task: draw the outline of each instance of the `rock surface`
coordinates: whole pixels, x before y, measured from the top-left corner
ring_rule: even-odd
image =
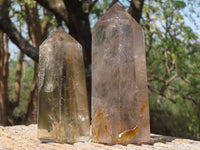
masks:
[[[151,135],[151,140],[152,142],[148,144],[138,145],[129,144],[126,146],[118,145],[114,145],[112,146],[100,144],[90,142],[80,143],[82,142],[71,144],[47,143],[41,143],[41,142],[36,136],[37,129],[37,125],[32,125],[26,126],[22,125],[20,126],[16,126],[4,127],[0,126],[0,150],[14,150],[12,149],[19,150],[52,150],[65,150],[63,149],[72,150],[199,150],[200,148],[200,141],[196,141],[187,139],[182,139],[173,137],[163,136],[152,134]]]

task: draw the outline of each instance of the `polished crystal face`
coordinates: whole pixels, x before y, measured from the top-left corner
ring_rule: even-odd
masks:
[[[92,32],[92,140],[96,142],[112,144],[118,143],[122,144],[135,143],[144,143],[150,141],[149,109],[148,98],[147,77],[146,68],[145,49],[143,31],[140,25],[122,8],[116,3],[112,8],[110,8],[100,20],[95,25]]]
[[[39,60],[39,101],[38,124],[38,136],[42,141],[46,141],[65,142],[71,143],[79,141],[86,141],[89,139],[90,129],[89,131],[90,125],[88,106],[85,77],[84,65],[81,45],[67,33],[61,28],[59,28],[50,36],[44,41],[40,47]]]

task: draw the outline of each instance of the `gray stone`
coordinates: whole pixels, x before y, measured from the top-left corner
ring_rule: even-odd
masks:
[[[121,7],[117,3],[113,7],[108,10],[105,14],[95,25],[92,32],[92,140],[95,142],[111,144],[119,143],[123,144],[136,143],[144,143],[150,141],[149,109],[146,66],[145,51],[143,31],[140,25]]]

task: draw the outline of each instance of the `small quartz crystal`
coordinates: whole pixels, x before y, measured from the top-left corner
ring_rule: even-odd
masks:
[[[38,138],[45,142],[64,142],[71,143],[81,141],[86,141],[89,139],[90,129],[89,131],[90,125],[88,106],[85,76],[84,65],[81,45],[73,38],[61,28],[59,28],[43,42],[40,47],[39,58],[39,100],[38,123]]]

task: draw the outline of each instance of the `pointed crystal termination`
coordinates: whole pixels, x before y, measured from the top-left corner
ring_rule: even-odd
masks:
[[[50,36],[44,41],[40,47],[39,60],[39,101],[38,124],[38,138],[45,142],[51,141],[56,142],[64,142],[71,143],[79,141],[86,141],[89,139],[90,129],[90,124],[87,98],[84,65],[82,53],[82,48],[80,44],[61,28],[59,28]]]
[[[110,8],[100,20],[95,25],[92,32],[92,41],[93,39],[92,48],[92,141],[97,142],[111,144],[121,143],[125,145],[131,143],[135,143],[139,144],[148,142],[150,138],[149,112],[148,95],[145,50],[142,28],[125,10],[116,4],[111,8]]]

